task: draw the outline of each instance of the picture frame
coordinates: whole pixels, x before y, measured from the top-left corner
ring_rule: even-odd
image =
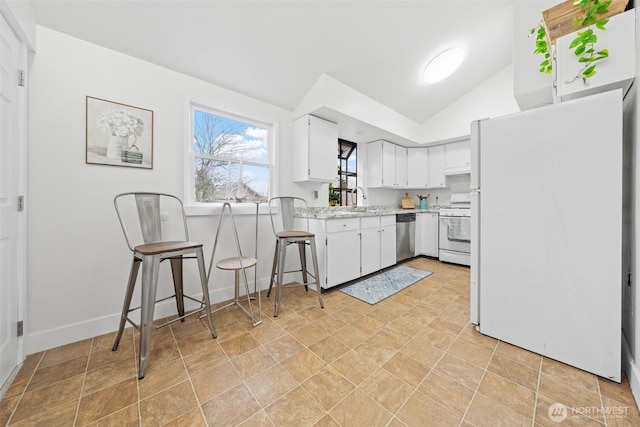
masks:
[[[86,96],[86,164],[95,164],[149,169],[153,169],[153,111],[151,110],[94,97]]]

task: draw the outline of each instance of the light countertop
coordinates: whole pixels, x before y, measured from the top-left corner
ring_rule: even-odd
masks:
[[[311,207],[306,210],[301,210],[296,212],[296,216],[320,219],[331,219],[342,218],[359,217],[378,216],[393,215],[405,213],[437,213],[440,209],[436,207],[431,207],[427,209],[403,209],[398,206],[370,206],[366,207]]]

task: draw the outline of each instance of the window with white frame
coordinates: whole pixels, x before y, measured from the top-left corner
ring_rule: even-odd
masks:
[[[191,162],[191,200],[196,203],[213,203],[225,200],[256,200],[265,201],[269,199],[270,187],[270,160],[269,149],[271,145],[272,126],[194,105],[191,109],[192,121],[190,154]]]

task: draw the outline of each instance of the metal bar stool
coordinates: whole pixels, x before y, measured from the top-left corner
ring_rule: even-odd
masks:
[[[297,203],[301,208],[308,209],[307,203],[304,199],[296,197],[275,197],[269,200],[269,209],[273,231],[276,238],[276,243],[269,288],[267,295],[269,297],[273,286],[276,285],[276,292],[274,312],[274,317],[277,317],[281,300],[281,289],[283,285],[283,277],[285,273],[301,272],[305,288],[308,292],[308,285],[315,284],[320,307],[324,309],[324,305],[321,293],[320,274],[318,266],[315,239],[315,234],[309,232],[309,223],[308,216],[306,216],[306,227],[303,231],[294,227],[294,216]],[[287,247],[292,244],[297,244],[300,258],[300,269],[285,271],[285,264]],[[310,248],[313,266],[313,274],[310,273],[307,267],[306,252],[307,245]],[[315,281],[308,283],[308,276],[312,277]]]
[[[178,320],[184,321],[185,317],[205,310],[208,323],[213,338],[217,338],[212,319],[202,244],[189,241],[186,219],[182,202],[176,197],[168,194],[131,192],[117,195],[114,199],[115,208],[128,245],[133,254],[133,259],[118,332],[112,350],[117,350],[126,322],[131,323],[140,333],[139,367],[138,378],[143,379],[151,348],[155,303],[175,297],[179,317],[156,327],[162,327]],[[183,294],[182,264],[184,259],[194,258],[193,254],[197,260],[203,296],[201,300]],[[170,260],[175,294],[156,301],[159,270],[159,264],[166,259]],[[141,299],[140,307],[130,308],[140,264],[142,264]],[[197,302],[200,306],[194,311],[185,315],[184,298]],[[140,325],[134,323],[129,317],[129,313],[140,308]]]
[[[261,296],[257,289],[258,284],[257,277],[258,222],[259,206],[261,202],[251,202],[256,204],[255,223],[255,250],[254,257],[245,257],[242,252],[235,220],[232,208],[230,202],[224,202],[219,221],[206,280],[209,281],[220,234],[221,227],[227,210],[230,219],[236,247],[237,256],[219,260],[216,264],[217,268],[223,270],[233,270],[235,279],[234,284],[235,288],[234,293],[234,298],[230,303],[218,308],[213,312],[218,311],[231,306],[236,305],[252,320],[253,327],[262,323],[261,311]],[[252,267],[254,268],[254,293],[258,297],[251,297],[246,270]],[[240,272],[242,275],[245,291],[247,307],[242,305],[240,297]],[[258,303],[257,316],[254,313],[254,308],[251,301],[257,299]]]

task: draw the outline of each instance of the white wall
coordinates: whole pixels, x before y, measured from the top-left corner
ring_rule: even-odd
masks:
[[[281,164],[290,164],[292,132],[292,114],[288,111],[42,27],[37,27],[37,53],[31,57],[29,81],[28,150],[28,276],[25,350],[26,354],[107,332],[116,329],[128,274],[130,257],[111,202],[117,193],[136,190],[162,191],[184,197],[184,158],[189,100],[194,99],[222,110],[274,124],[280,144],[276,152],[282,154]],[[152,170],[85,164],[85,96],[96,97],[154,110],[154,164]],[[217,216],[189,217],[191,237],[204,243],[207,259],[212,247]],[[273,242],[268,217],[261,216],[260,277],[269,277]],[[218,273],[210,284],[215,301],[231,298],[232,272]],[[298,193],[304,191],[291,182],[290,169],[275,167],[275,174],[279,169],[283,193]],[[186,292],[198,294],[195,263],[186,265]],[[243,240],[252,241],[252,216],[244,216],[238,221]],[[227,231],[220,242],[229,242],[230,235]],[[231,253],[227,243],[219,254]]]
[[[513,95],[513,67],[509,65],[489,79],[421,125],[419,143],[424,144],[470,135],[470,123],[474,120],[490,117],[496,117],[520,111]]]

